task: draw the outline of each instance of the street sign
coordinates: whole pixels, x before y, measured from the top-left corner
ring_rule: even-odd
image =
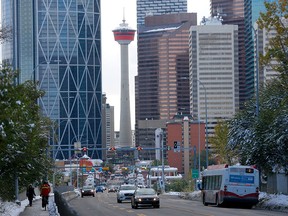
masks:
[[[199,173],[198,169],[192,169],[192,178],[194,179],[198,179],[199,177]]]

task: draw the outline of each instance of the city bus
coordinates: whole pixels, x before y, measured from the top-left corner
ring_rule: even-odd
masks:
[[[251,166],[235,165],[231,166],[225,165],[215,165],[211,166],[208,166],[208,168],[202,172],[202,185],[201,189],[202,201],[205,206],[212,204],[218,206],[222,206],[226,204],[240,204],[248,208],[252,208],[252,206],[258,203],[259,193],[259,172],[256,168]]]

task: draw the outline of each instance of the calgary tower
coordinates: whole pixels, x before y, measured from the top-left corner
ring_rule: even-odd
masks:
[[[135,30],[129,27],[127,23],[125,23],[125,19],[123,19],[123,23],[120,24],[119,27],[113,30],[114,35],[114,39],[120,44],[121,50],[121,97],[120,118],[120,122],[119,145],[121,147],[132,147],[132,142],[131,123],[130,108],[129,85],[129,77],[128,46],[130,42],[134,40]]]

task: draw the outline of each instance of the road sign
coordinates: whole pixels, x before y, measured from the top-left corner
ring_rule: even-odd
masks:
[[[194,179],[198,179],[199,177],[199,173],[198,169],[192,169],[192,178]]]

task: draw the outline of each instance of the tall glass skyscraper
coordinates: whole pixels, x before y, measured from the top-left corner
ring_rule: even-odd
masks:
[[[38,102],[42,109],[43,114],[51,118],[57,126],[52,129],[52,136],[50,141],[52,156],[56,159],[69,159],[76,156],[76,147],[88,147],[88,155],[92,158],[101,158],[101,145],[101,103],[102,97],[101,74],[101,49],[100,0],[83,1],[69,0],[65,1],[59,0],[48,1],[38,0],[2,0],[2,21],[5,26],[13,28],[13,36],[11,41],[4,43],[2,61],[12,65],[14,69],[20,69],[19,83],[29,79],[34,79],[39,82],[39,88],[45,90],[46,94]]]
[[[245,39],[246,61],[245,67],[246,73],[246,89],[247,99],[251,98],[254,96],[255,92],[255,80],[256,82],[255,75],[255,59],[254,38],[253,27],[260,15],[260,12],[265,12],[266,10],[263,0],[244,0],[245,25]],[[268,2],[272,2],[276,0],[274,0],[265,0]]]

